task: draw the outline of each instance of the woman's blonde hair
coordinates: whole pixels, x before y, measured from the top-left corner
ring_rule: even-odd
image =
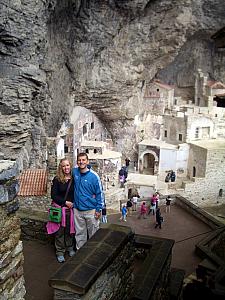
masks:
[[[72,177],[72,164],[70,160],[66,158],[64,158],[60,160],[57,170],[56,175],[56,177],[60,182],[65,183],[66,181],[65,175],[62,168],[62,164],[64,161],[68,161],[70,165],[70,174]]]

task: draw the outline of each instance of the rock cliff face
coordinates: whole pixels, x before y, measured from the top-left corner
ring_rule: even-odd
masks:
[[[81,105],[95,112],[105,125],[118,145],[124,145],[124,152],[127,144],[122,142],[127,136],[131,137],[133,133],[132,122],[135,115],[143,113],[140,101],[145,84],[155,77],[162,78],[165,82],[174,84],[179,88],[184,89],[193,87],[194,71],[199,68],[208,73],[213,78],[225,81],[225,68],[220,64],[224,62],[224,54],[216,51],[211,35],[224,26],[225,12],[225,0],[100,0],[39,0],[35,1],[21,0],[0,0],[0,145],[1,149],[0,158],[21,158],[21,162],[25,167],[29,165],[42,166],[46,159],[46,137],[55,135],[63,120],[68,119],[74,105]]]

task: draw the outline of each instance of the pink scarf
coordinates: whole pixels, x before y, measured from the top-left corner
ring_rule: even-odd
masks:
[[[47,231],[48,234],[52,234],[58,231],[60,227],[60,226],[65,227],[66,227],[66,209],[69,209],[65,207],[62,207],[62,218],[61,223],[57,223],[49,221],[48,221],[46,225]],[[75,229],[74,218],[73,210],[71,207],[70,212],[70,234],[74,234],[75,233]],[[55,207],[61,207],[58,205],[54,202],[53,201],[51,205]]]

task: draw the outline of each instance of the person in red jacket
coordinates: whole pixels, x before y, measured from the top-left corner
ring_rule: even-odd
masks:
[[[147,212],[147,207],[145,202],[144,201],[141,205],[140,212],[140,216],[144,218],[145,220]]]

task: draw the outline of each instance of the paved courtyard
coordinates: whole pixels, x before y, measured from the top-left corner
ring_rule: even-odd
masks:
[[[195,268],[201,260],[194,252],[195,248],[195,244],[211,232],[211,229],[206,225],[176,205],[171,205],[171,212],[166,214],[164,205],[161,207],[161,211],[164,218],[164,222],[162,225],[162,229],[154,228],[155,221],[154,216],[150,215],[145,219],[137,219],[137,212],[127,218],[127,222],[120,222],[120,214],[109,215],[109,223],[115,223],[131,227],[135,233],[171,239],[175,240],[175,244],[173,250],[172,267],[180,268],[185,270],[187,276],[195,271]],[[46,300],[53,300],[53,291],[48,285],[48,279],[60,266],[56,261],[54,251],[54,246],[52,245],[34,241],[24,241],[24,253],[25,259],[24,266],[27,295],[26,296],[26,300],[37,300],[41,299]]]

